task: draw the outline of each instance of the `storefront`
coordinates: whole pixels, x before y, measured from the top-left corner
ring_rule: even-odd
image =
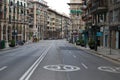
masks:
[[[109,34],[109,27],[104,27],[103,36],[103,45],[104,47],[108,47],[109,45],[108,46],[109,40],[108,42]]]
[[[116,49],[120,49],[120,26],[111,26],[110,29],[110,33],[111,37],[109,37],[109,40],[111,44],[111,47]]]

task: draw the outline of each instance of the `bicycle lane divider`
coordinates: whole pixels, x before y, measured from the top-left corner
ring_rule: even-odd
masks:
[[[8,66],[3,66],[5,67],[0,68],[0,71],[2,71],[6,69],[7,67]]]
[[[45,52],[43,49],[42,53],[43,52],[42,54],[34,63],[23,75],[19,80],[29,80],[29,79],[38,66],[42,61],[45,57],[52,46],[53,45],[49,45],[51,46],[46,49],[45,48]]]

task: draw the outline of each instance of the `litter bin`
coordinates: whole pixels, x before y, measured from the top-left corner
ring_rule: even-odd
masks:
[[[0,49],[4,49],[5,47],[5,41],[3,40],[1,41],[0,42]]]
[[[1,48],[1,40],[0,42],[0,50]]]

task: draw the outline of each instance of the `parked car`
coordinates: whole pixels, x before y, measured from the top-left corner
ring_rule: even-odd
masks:
[[[69,39],[69,43],[73,43],[73,40],[71,39]]]
[[[24,45],[24,41],[18,41],[17,44],[20,45]]]

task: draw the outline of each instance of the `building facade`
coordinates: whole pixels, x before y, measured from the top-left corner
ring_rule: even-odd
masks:
[[[70,16],[72,24],[72,31],[73,33],[72,34],[74,43],[77,39],[78,38],[81,36],[82,37],[81,33],[84,29],[84,21],[82,19],[82,15],[81,17],[82,13],[82,9],[81,11],[82,4],[82,0],[70,0],[70,3],[67,4],[70,6]]]
[[[26,41],[27,40],[26,36],[27,38],[27,33],[26,29],[28,28],[27,19],[27,4],[26,0],[0,0],[0,38],[1,36],[0,40],[5,40],[7,44],[9,40],[13,40],[17,41],[21,40],[24,41],[22,40]]]
[[[71,27],[70,22],[71,24],[70,19],[67,15],[63,14],[62,17],[62,33],[61,31],[62,35],[62,38],[69,38],[71,36],[69,35],[71,32],[72,25]]]
[[[84,8],[83,6],[84,13],[82,17],[83,19],[86,23],[86,30],[88,31],[88,35],[90,35],[87,37],[95,39],[97,35],[97,45],[99,46],[111,48],[118,49],[120,49],[120,32],[119,28],[120,22],[120,1],[118,0],[83,0],[83,4]],[[99,32],[99,36],[98,34]]]
[[[109,8],[108,13],[109,13],[108,17],[108,21],[109,25],[110,35],[111,36],[110,39],[111,46],[110,44],[111,47],[116,49],[120,49],[120,0],[108,0],[109,6]]]
[[[35,38],[40,39],[44,39],[46,34],[47,22],[47,11],[48,5],[47,7],[47,2],[43,1],[44,0],[38,1],[40,0],[36,1],[38,0],[34,1],[30,0],[28,1],[29,15],[29,19],[30,17],[29,21],[30,25],[29,26],[30,29],[28,30],[30,30],[29,35],[30,33],[29,37],[30,35],[30,39],[34,39]]]
[[[56,39],[65,38],[66,38],[66,37],[68,33],[66,32],[68,32],[68,28],[70,25],[69,26],[70,22],[70,18],[65,15],[66,14],[61,14],[55,10],[49,8],[48,11],[48,20],[47,24],[48,22],[47,27],[47,34],[48,38]]]
[[[69,17],[64,14],[62,14],[56,11],[49,8],[48,10],[47,2],[43,0],[9,0],[0,0],[0,40],[5,40],[6,42],[7,47],[10,40],[15,40],[17,44],[18,41],[27,41],[37,39],[55,38],[67,38],[71,31],[71,21]]]
[[[47,35],[48,39],[51,38],[52,39],[57,37],[57,33],[56,28],[58,25],[58,23],[56,21],[56,11],[49,8],[48,11],[48,15],[47,28]],[[58,19],[58,18],[57,17],[57,19]]]

